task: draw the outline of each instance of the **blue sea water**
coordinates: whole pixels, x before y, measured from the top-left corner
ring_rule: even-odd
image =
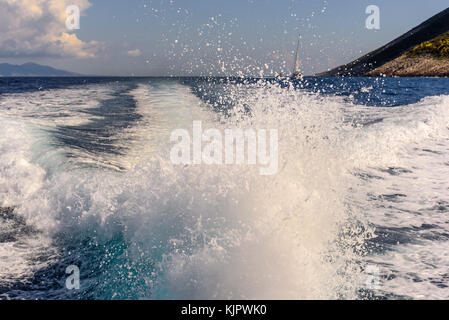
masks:
[[[417,78],[306,78],[302,80],[215,78],[81,78],[0,78],[0,298],[7,299],[383,299],[449,298],[449,192],[449,79]],[[258,168],[247,165],[173,165],[170,160],[170,133],[177,128],[190,129],[194,120],[201,120],[204,128],[274,128],[279,130],[279,172],[272,176],[260,176]],[[80,268],[80,290],[66,289],[66,268],[71,264]]]

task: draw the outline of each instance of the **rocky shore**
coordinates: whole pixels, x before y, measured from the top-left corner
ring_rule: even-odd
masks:
[[[365,76],[369,76],[408,77],[449,77],[449,59],[438,59],[430,55],[418,57],[408,57],[406,54],[366,73]]]

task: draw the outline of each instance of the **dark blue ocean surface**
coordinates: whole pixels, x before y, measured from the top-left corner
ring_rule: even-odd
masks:
[[[449,79],[425,78],[329,78],[308,77],[300,80],[217,78],[171,78],[66,77],[62,78],[0,78],[0,298],[7,299],[258,299],[320,299],[449,298],[449,280],[447,276],[449,241],[449,178]],[[279,170],[274,176],[261,176],[249,165],[175,165],[170,161],[171,133],[176,129],[190,130],[194,120],[202,121],[203,128],[277,129],[279,133]],[[66,285],[68,265],[80,269],[80,288],[71,290]]]
[[[295,87],[322,94],[338,95],[352,98],[356,103],[371,106],[396,106],[414,103],[427,96],[449,94],[449,79],[445,78],[394,78],[354,77],[306,77],[302,80],[286,81],[279,81],[275,79],[237,78],[206,78],[202,77],[164,78],[107,77],[7,77],[0,79],[0,94],[9,93],[16,93],[66,88],[72,86],[95,84],[104,84],[118,82],[125,84],[131,87],[137,83],[164,81],[178,81],[192,88],[193,92],[206,100],[210,100],[209,95],[213,96],[214,92],[198,91],[201,88],[217,84],[236,83],[247,84],[262,81],[269,83],[278,82],[287,87],[292,81]],[[372,87],[369,91],[362,89]]]

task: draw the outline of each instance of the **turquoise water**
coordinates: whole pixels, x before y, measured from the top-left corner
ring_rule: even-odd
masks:
[[[158,78],[5,78],[0,80],[0,285],[0,297],[34,299],[258,299],[449,298],[448,263],[449,164],[447,157],[449,146],[449,79],[308,78],[297,82],[254,79]],[[274,128],[279,130],[279,171],[274,176],[260,176],[257,165],[173,165],[170,160],[170,133],[177,128],[190,129],[194,120],[201,120],[204,128]],[[69,264],[80,268],[80,290],[68,290],[65,285]],[[369,285],[374,266],[376,286]]]

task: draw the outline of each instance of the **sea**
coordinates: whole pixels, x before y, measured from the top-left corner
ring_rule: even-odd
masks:
[[[161,78],[105,77],[27,78],[0,78],[0,299],[449,299],[449,79],[422,78],[306,77],[298,80],[245,78]],[[173,129],[191,130],[194,121],[201,121],[202,129],[276,129],[278,133],[278,171],[272,175],[261,175],[258,167],[247,162],[231,164],[174,164],[170,157]]]

